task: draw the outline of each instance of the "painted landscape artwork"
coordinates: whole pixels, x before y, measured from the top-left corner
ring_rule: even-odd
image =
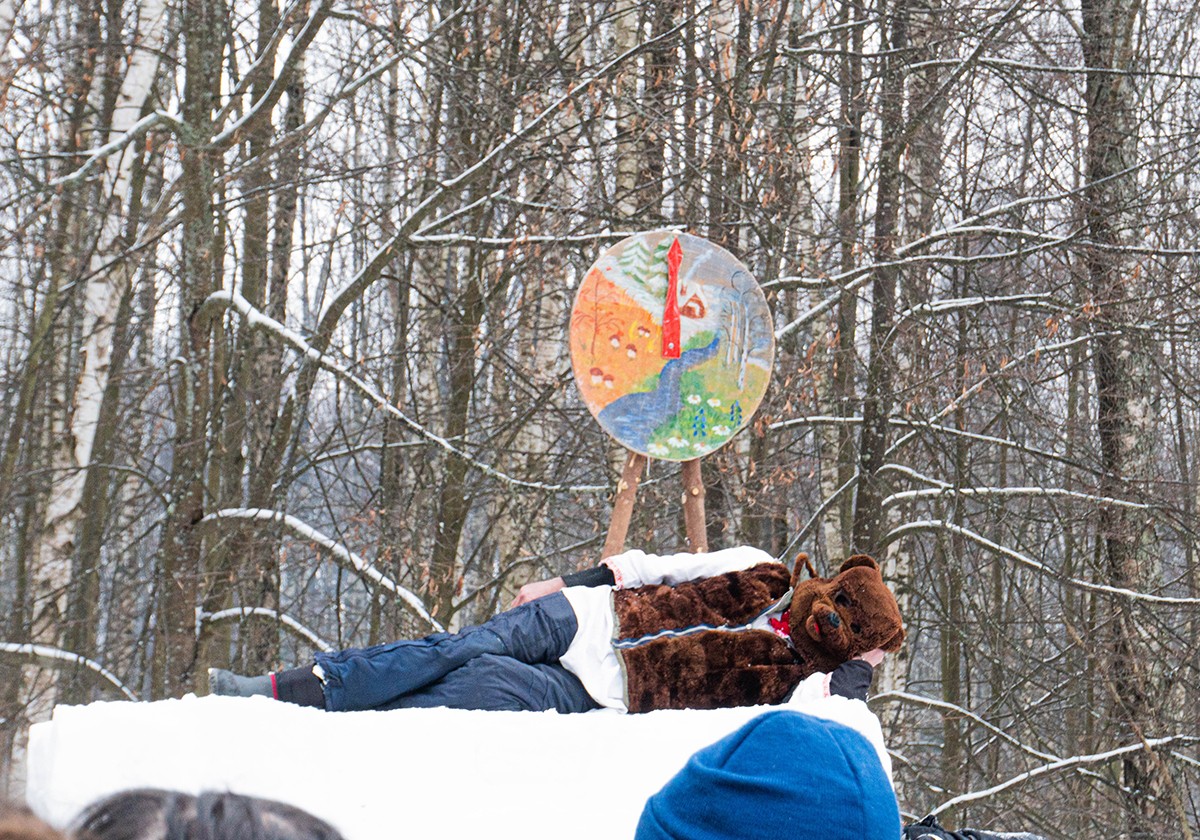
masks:
[[[718,449],[750,421],[769,383],[774,354],[772,318],[763,293],[746,267],[726,250],[702,238],[676,231],[660,230],[631,236],[606,251],[589,270],[577,294],[571,316],[570,341],[574,375],[585,403],[607,433],[629,449],[656,458],[679,461],[700,457]]]

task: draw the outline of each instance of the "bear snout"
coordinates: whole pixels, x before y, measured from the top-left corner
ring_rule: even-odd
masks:
[[[825,644],[831,641],[827,634],[832,634],[840,629],[842,621],[838,613],[834,609],[817,607],[813,610],[805,624],[808,634],[814,641]]]

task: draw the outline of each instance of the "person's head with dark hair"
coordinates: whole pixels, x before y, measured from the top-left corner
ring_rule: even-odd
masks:
[[[283,803],[226,792],[205,792],[197,796],[155,789],[138,789],[115,794],[88,807],[76,821],[72,834],[80,840],[342,840],[340,833],[330,825],[301,809]]]
[[[58,831],[35,816],[25,806],[0,804],[0,840],[64,840],[64,836]]]

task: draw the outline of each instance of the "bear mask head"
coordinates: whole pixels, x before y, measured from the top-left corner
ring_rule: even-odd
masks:
[[[803,554],[797,561],[792,580],[793,590],[789,619],[789,631],[796,653],[819,671],[830,672],[839,665],[877,647],[892,653],[900,648],[905,635],[896,598],[884,583],[876,560],[866,555],[855,555],[845,561],[832,579],[815,577],[799,582],[800,571],[808,565]]]

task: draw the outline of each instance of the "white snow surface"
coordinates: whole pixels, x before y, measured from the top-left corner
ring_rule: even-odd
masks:
[[[384,840],[395,837],[494,837],[631,839],[646,799],[678,771],[691,754],[773,707],[653,712],[632,716],[605,709],[585,714],[409,709],[381,712],[329,713],[263,698],[189,697],[147,703],[109,702],[56,707],[52,720],[31,727],[27,800],[35,812],[56,826],[67,826],[86,805],[108,794],[135,787],[156,787],[192,793],[208,790],[226,790],[293,803],[330,822],[349,840]],[[868,730],[878,751],[884,750],[878,722],[863,703],[835,697],[791,706]]]

